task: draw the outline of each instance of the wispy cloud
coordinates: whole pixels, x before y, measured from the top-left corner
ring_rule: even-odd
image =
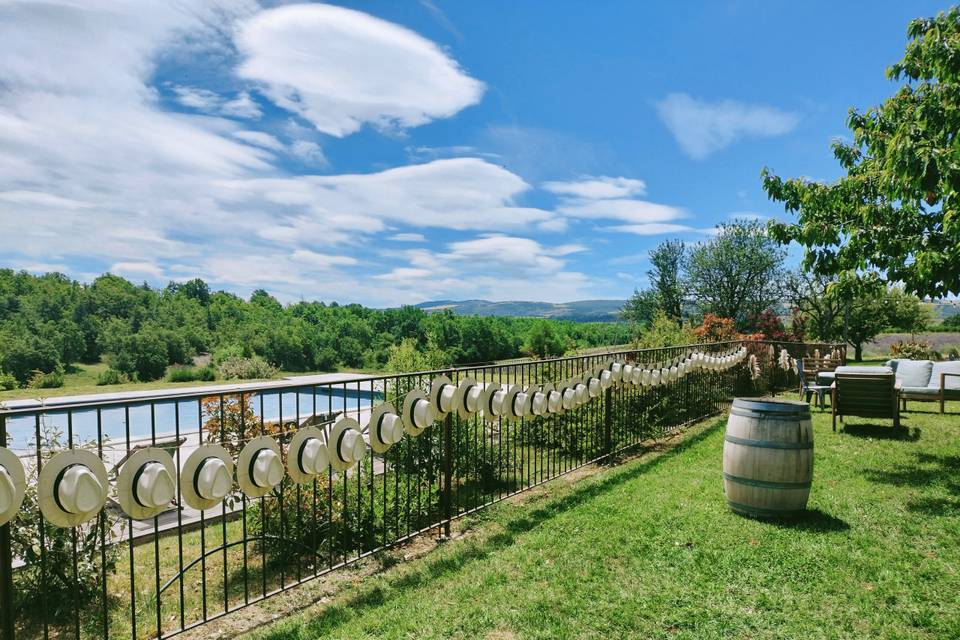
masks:
[[[244,59],[237,71],[240,77],[261,83],[262,91],[276,104],[308,120],[320,131],[339,137],[356,132],[365,122],[383,128],[415,126],[450,116],[479,101],[484,91],[483,83],[472,78],[436,44],[405,28],[361,12],[325,4],[296,4],[266,10],[243,22],[238,28],[237,45]]]
[[[783,135],[793,130],[800,121],[800,116],[796,113],[765,105],[751,104],[730,100],[711,102],[697,99],[685,93],[672,93],[656,104],[657,113],[686,154],[695,159],[703,159],[742,138],[757,137],[773,137]]]
[[[599,176],[601,177],[585,177],[571,181],[549,181],[542,184],[542,188],[550,192],[563,196],[591,199],[625,198],[644,195],[646,191],[646,184],[643,180],[621,177]]]
[[[387,239],[397,242],[414,243],[423,243],[427,241],[427,239],[422,233],[399,233],[391,236]]]

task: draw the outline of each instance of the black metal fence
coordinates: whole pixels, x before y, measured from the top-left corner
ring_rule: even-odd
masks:
[[[206,511],[186,505],[180,483],[170,508],[145,520],[134,520],[122,512],[115,486],[129,455],[150,446],[171,453],[178,477],[190,452],[209,442],[224,446],[234,459],[248,441],[259,436],[272,436],[284,449],[296,432],[311,425],[324,429],[344,416],[366,424],[372,407],[389,400],[399,406],[410,389],[427,389],[436,374],[448,375],[455,384],[468,375],[479,382],[529,386],[574,379],[612,361],[666,367],[696,352],[719,355],[743,344],[738,342],[599,354],[503,365],[313,382],[309,379],[174,391],[0,404],[0,443],[20,456],[27,475],[27,493],[18,517],[0,528],[0,640],[34,637],[109,638],[168,637],[383,550],[430,530],[449,534],[450,521],[583,466],[613,457],[684,425],[722,411],[734,395],[757,395],[797,385],[795,375],[776,365],[781,348],[796,357],[835,350],[834,345],[747,343],[760,369],[751,373],[746,360],[724,371],[694,368],[686,375],[660,386],[615,384],[584,405],[565,412],[507,421],[479,415],[463,418],[453,412],[415,437],[408,435],[381,455],[366,447],[363,460],[345,472],[331,470],[298,485],[289,476],[262,497],[250,498],[235,487],[227,498]],[[88,449],[104,461],[113,493],[95,517],[76,527],[58,527],[43,516],[36,478],[56,453],[66,449]]]

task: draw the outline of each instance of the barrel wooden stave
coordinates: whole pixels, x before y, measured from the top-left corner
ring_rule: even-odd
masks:
[[[725,493],[731,510],[754,517],[770,517],[792,515],[802,512],[807,504],[813,472],[813,433],[808,404],[778,400],[754,400],[736,399],[732,408],[725,437],[723,463]]]

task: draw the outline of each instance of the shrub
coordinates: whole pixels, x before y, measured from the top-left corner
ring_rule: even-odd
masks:
[[[180,367],[174,368],[167,374],[167,381],[174,382],[212,381],[216,379],[216,370],[211,366],[203,367]]]
[[[32,465],[28,473],[26,495],[19,514],[10,524],[13,555],[26,563],[23,567],[14,572],[14,604],[38,620],[57,621],[73,615],[73,601],[99,606],[101,590],[101,566],[105,560],[106,575],[110,575],[116,565],[122,547],[112,543],[123,535],[119,528],[113,527],[120,520],[105,508],[97,518],[74,529],[49,526],[43,527],[43,545],[40,536],[40,514],[37,496],[37,476],[36,465]],[[45,427],[41,434],[41,448],[45,460],[66,448],[62,432],[58,427]],[[105,545],[101,542],[99,521],[103,517],[104,521]],[[45,556],[45,563],[41,563],[41,547]],[[76,575],[72,572],[76,562]]]
[[[259,356],[243,357],[232,356],[226,358],[217,365],[217,371],[222,378],[227,379],[249,379],[272,378],[277,374],[278,370]]]
[[[18,385],[18,381],[13,375],[0,371],[0,390],[5,390],[7,391],[15,389]]]
[[[901,341],[891,345],[890,350],[892,357],[905,359],[920,360],[933,359],[935,354],[930,343],[922,342],[906,342]]]
[[[637,348],[642,349],[656,348],[675,345],[683,345],[695,342],[695,331],[671,318],[659,309],[655,314],[648,328],[641,332],[637,340]]]
[[[63,387],[64,383],[64,369],[61,364],[57,364],[53,371],[46,373],[42,371],[38,370],[33,371],[27,385],[28,387],[41,389],[48,388],[56,388]]]
[[[110,385],[123,384],[131,382],[131,378],[128,374],[111,367],[110,367],[99,374],[97,381],[97,385]]]

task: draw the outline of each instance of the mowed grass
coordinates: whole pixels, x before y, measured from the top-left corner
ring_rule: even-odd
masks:
[[[645,456],[571,484],[559,480],[527,501],[499,504],[467,524],[473,531],[426,556],[357,582],[334,598],[254,634],[260,640],[342,638],[960,638],[960,402],[947,405],[952,415],[933,414],[934,405],[917,404],[904,418],[907,434],[894,434],[888,422],[851,418],[848,432],[831,432],[829,414],[815,412],[816,458],[809,516],[794,521],[762,522],[735,516],[725,506],[720,473],[724,418],[694,430],[681,445],[658,457]]]

